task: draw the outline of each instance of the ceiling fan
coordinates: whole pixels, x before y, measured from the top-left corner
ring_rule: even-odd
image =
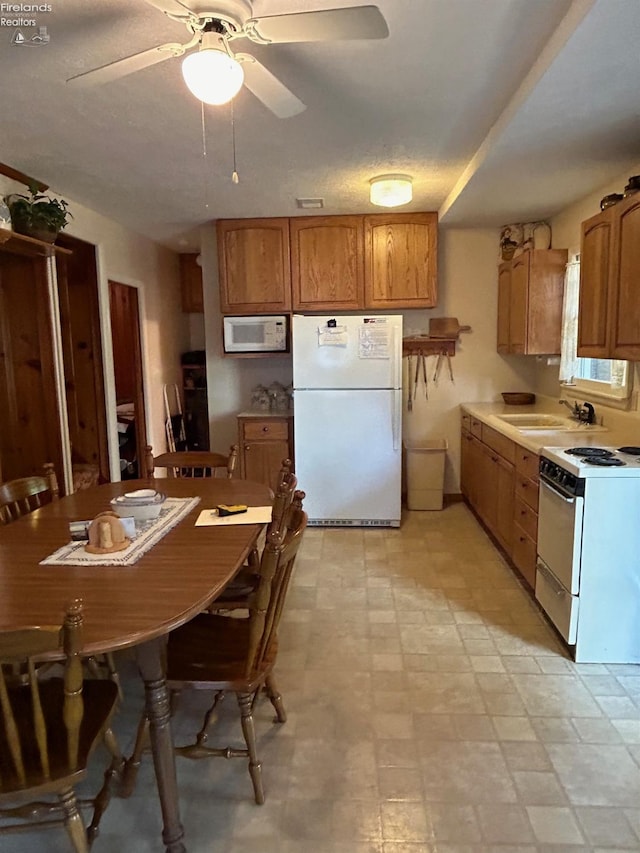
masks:
[[[200,100],[210,103],[224,103],[232,99],[243,84],[269,109],[280,118],[292,117],[307,108],[281,81],[251,55],[232,52],[231,43],[244,37],[260,45],[356,39],[380,39],[388,36],[387,24],[379,9],[373,5],[368,5],[276,15],[253,18],[250,0],[209,0],[203,3],[195,0],[188,6],[180,0],[144,0],[168,17],[185,25],[191,36],[186,43],[167,43],[132,55],[70,78],[67,82],[75,85],[90,86],[112,81],[171,58],[188,54],[183,62],[183,75],[188,87]],[[225,90],[218,93],[218,84]]]

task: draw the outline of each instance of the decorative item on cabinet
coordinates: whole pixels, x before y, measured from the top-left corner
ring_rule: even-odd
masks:
[[[63,199],[58,199],[39,192],[38,183],[31,183],[29,187],[29,195],[14,193],[5,196],[3,200],[8,206],[10,211],[12,227],[15,232],[48,243],[54,243],[59,232],[66,227],[72,215],[68,210],[68,203]]]

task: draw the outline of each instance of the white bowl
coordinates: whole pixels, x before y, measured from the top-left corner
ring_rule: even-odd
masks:
[[[146,521],[156,519],[160,513],[166,496],[157,492],[152,500],[147,499],[147,502],[136,501],[132,501],[120,498],[115,498],[111,500],[112,509],[121,517],[132,517],[137,521]]]

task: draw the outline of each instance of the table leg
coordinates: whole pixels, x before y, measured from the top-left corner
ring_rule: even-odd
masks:
[[[170,705],[163,663],[163,652],[165,640],[159,639],[136,646],[137,662],[145,687],[146,710],[150,723],[150,740],[159,795],[163,818],[163,840],[166,846],[166,853],[186,853],[186,848],[183,843],[184,831],[180,821],[178,792],[174,748],[170,724]]]

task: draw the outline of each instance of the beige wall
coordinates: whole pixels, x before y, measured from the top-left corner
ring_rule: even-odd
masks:
[[[180,382],[180,353],[189,348],[188,321],[181,312],[177,254],[97,213],[75,202],[65,194],[63,189],[53,188],[50,194],[67,199],[73,218],[64,232],[97,246],[100,306],[102,326],[111,467],[113,479],[119,478],[118,448],[115,409],[115,394],[110,330],[108,280],[114,280],[138,288],[142,323],[142,337],[148,436],[154,448],[159,452],[165,447],[163,383]],[[24,191],[24,187],[0,176],[0,194]]]
[[[506,390],[533,390],[535,363],[531,357],[497,355],[496,348],[498,230],[474,230],[440,229],[439,306],[432,311],[403,311],[405,334],[427,332],[429,316],[457,316],[461,324],[472,326],[472,332],[462,333],[456,355],[452,360],[454,383],[450,382],[444,364],[437,388],[431,383],[436,357],[428,358],[429,400],[425,399],[422,385],[412,413],[404,412],[404,435],[411,441],[444,437],[449,445],[445,475],[445,492],[459,492],[460,402],[499,400],[500,392]],[[290,357],[245,360],[221,357],[221,329],[218,288],[215,231],[211,225],[202,228],[203,275],[205,286],[205,325],[212,446],[219,450],[235,439],[235,417],[238,412],[249,407],[251,388],[259,383],[268,385],[275,380],[288,384],[292,374]],[[194,326],[195,342],[200,331]],[[407,368],[405,359],[405,384]]]
[[[629,176],[628,172],[595,192],[575,203],[551,219],[553,248],[568,248],[570,255],[580,251],[581,228],[582,222],[599,212],[601,198],[611,193],[622,193]],[[558,398],[563,393],[558,379],[559,373],[559,366],[549,366],[542,363],[537,365],[535,384],[537,393]],[[638,394],[637,389],[632,395],[629,405],[630,413],[640,416]],[[634,364],[634,389],[640,388],[640,375],[638,364]],[[640,173],[640,162],[630,173],[635,174]],[[607,407],[601,404],[597,407],[606,411]],[[614,414],[613,410],[608,414]]]

